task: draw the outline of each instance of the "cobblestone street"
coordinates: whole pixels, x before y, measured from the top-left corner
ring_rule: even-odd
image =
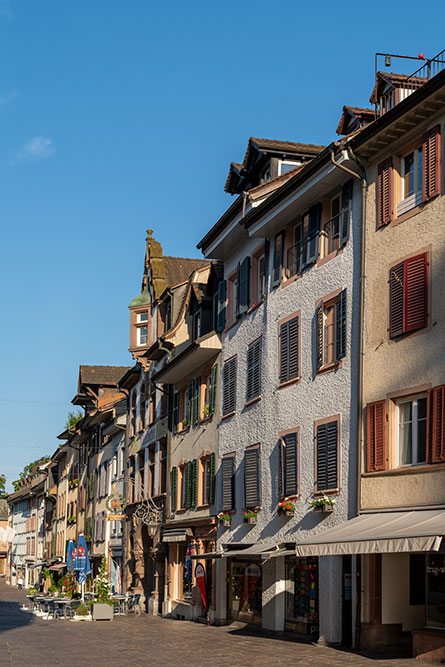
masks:
[[[276,639],[252,632],[239,622],[223,628],[209,627],[199,624],[145,616],[116,617],[112,622],[75,622],[64,620],[45,620],[21,610],[21,606],[26,602],[26,595],[0,582],[0,667],[54,666],[69,665],[107,665],[111,667],[132,666],[160,666],[213,665],[217,666],[272,665],[292,666],[298,665],[339,667],[344,665],[386,667],[419,667],[428,663],[407,659],[373,658],[349,652],[296,641],[291,639]]]

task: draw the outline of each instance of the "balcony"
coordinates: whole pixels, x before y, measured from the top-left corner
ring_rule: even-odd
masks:
[[[213,361],[221,350],[222,347],[219,335],[212,332],[194,341],[175,357],[172,358],[153,378],[154,381],[173,385],[190,376],[199,368],[204,365]]]

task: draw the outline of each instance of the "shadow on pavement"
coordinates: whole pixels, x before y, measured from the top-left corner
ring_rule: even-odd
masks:
[[[32,621],[32,617],[28,611],[22,611],[21,606],[19,602],[0,600],[0,633],[4,631],[29,625]]]

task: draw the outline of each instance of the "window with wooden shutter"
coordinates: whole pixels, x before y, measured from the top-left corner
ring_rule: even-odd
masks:
[[[185,499],[184,508],[191,508],[192,496],[192,475],[193,465],[191,461],[186,463],[185,472]]]
[[[225,415],[235,411],[236,403],[236,369],[237,363],[236,356],[224,363],[223,372],[223,404],[222,409],[223,415]]]
[[[298,493],[298,432],[285,434],[281,440],[282,481],[282,495],[286,496],[297,495]]]
[[[192,478],[191,485],[191,506],[195,508],[198,504],[198,495],[199,477],[199,473],[198,460],[194,459],[192,462],[191,473]]]
[[[248,346],[247,359],[247,378],[246,403],[260,396],[261,390],[261,351],[262,339],[260,338]]]
[[[408,332],[423,328],[427,325],[428,309],[428,253],[423,253],[414,257],[408,258],[390,269],[389,282],[390,297],[389,328],[390,338],[394,338]]]
[[[195,390],[194,385],[194,380],[190,380],[188,384],[186,392],[185,405],[185,414],[186,426],[190,426],[192,422],[192,410],[194,391]]]
[[[427,433],[427,449],[428,447],[427,458],[428,462],[432,463],[445,462],[445,384],[434,388],[428,392],[428,405],[427,412],[428,416]]]
[[[339,419],[333,419],[332,421],[321,423],[316,423],[316,475],[317,473],[316,488],[316,492],[324,492],[337,490],[339,486],[339,472],[338,468],[339,452]]]
[[[245,494],[245,508],[254,508],[260,505],[259,454],[259,448],[256,447],[245,450],[244,461]]]
[[[170,491],[171,501],[171,511],[176,513],[177,505],[177,467],[173,467],[171,471],[171,487]]]
[[[179,425],[179,417],[180,395],[180,391],[174,391],[173,398],[172,423],[173,429],[173,433],[177,434]]]
[[[274,242],[273,262],[272,283],[273,286],[279,285],[281,281],[283,264],[284,242],[284,232],[280,232],[280,233],[276,235]]]
[[[378,166],[377,193],[377,226],[381,227],[388,224],[392,218],[393,195],[392,172],[392,157],[389,157]]]
[[[279,380],[280,384],[299,378],[299,313],[280,324],[279,333]]]
[[[387,466],[387,422],[386,401],[382,400],[367,405],[366,412],[367,436],[367,472],[385,470]]]
[[[209,398],[210,414],[214,414],[216,409],[216,398],[217,384],[218,368],[218,364],[215,364],[212,368],[210,382],[210,393]]]
[[[441,143],[440,124],[430,130],[424,135],[423,140],[423,198],[425,202],[441,193]]]
[[[217,315],[216,319],[217,325],[217,331],[220,332],[225,329],[226,319],[226,297],[227,285],[225,280],[221,280],[218,285],[217,308]]]
[[[241,263],[239,269],[239,278],[238,285],[239,293],[238,306],[238,310],[239,314],[243,314],[248,310],[249,306],[249,298],[250,276],[250,257],[246,257]]]
[[[191,422],[194,426],[199,423],[200,415],[200,399],[201,381],[201,377],[197,377],[193,382],[192,406],[191,407]]]
[[[216,467],[216,455],[213,451],[209,457],[209,495],[208,500],[209,504],[213,504],[215,501],[215,489]]]
[[[342,290],[338,296],[338,300],[336,306],[336,360],[340,360],[346,356],[346,290]]]
[[[221,461],[221,499],[222,497],[221,507],[222,511],[230,511],[235,509],[235,488],[234,484],[235,466],[235,458],[234,454],[229,456],[224,456]]]
[[[317,204],[309,209],[309,216],[308,235],[306,241],[306,250],[303,265],[305,266],[316,261],[319,253],[319,237],[321,213],[322,208],[321,204]]]
[[[346,356],[347,336],[347,309],[346,290],[342,290],[333,298],[328,297],[317,306],[315,315],[316,331],[316,360],[317,370],[323,369],[337,363]]]

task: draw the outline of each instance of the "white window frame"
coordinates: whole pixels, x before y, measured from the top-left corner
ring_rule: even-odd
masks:
[[[140,323],[148,323],[148,312],[146,311],[142,312],[137,314],[137,322]]]
[[[142,326],[137,328],[137,345],[139,346],[143,346],[147,345],[148,339],[148,325],[144,325]],[[141,333],[144,329],[146,333],[145,338],[146,338],[145,342],[142,342],[142,340]]]
[[[413,427],[414,424],[418,425],[417,412],[417,405],[419,400],[424,399],[426,400],[426,395],[422,395],[414,398],[401,399],[396,404],[396,443],[397,467],[408,467],[425,464],[426,460],[422,461],[418,461],[418,441],[417,437],[418,433],[418,429]],[[412,445],[412,463],[402,463],[401,458],[402,454],[400,438],[400,406],[407,403],[412,403],[412,418],[411,423]],[[427,420],[427,414],[425,417],[425,423]]]
[[[302,163],[297,161],[287,160],[279,160],[278,171],[278,176],[282,175],[283,173],[287,173],[292,169],[294,169],[300,166],[301,166]],[[289,169],[284,172],[282,172],[282,165],[292,165],[290,170]]]

